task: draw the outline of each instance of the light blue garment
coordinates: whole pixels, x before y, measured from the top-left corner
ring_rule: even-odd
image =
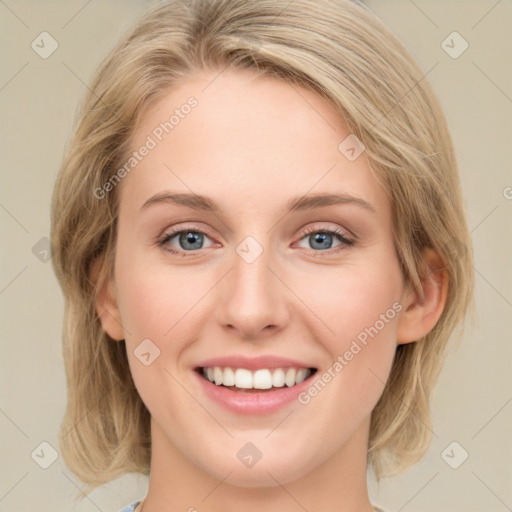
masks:
[[[118,512],[133,512],[137,506],[140,502],[141,501],[138,501],[130,505],[128,505]],[[375,507],[374,508],[375,512],[384,512],[381,508]]]
[[[135,503],[128,505],[119,511],[120,512],[133,512],[140,502],[140,501],[135,502]]]

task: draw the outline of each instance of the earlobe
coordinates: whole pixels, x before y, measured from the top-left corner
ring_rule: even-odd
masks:
[[[113,278],[104,275],[101,271],[103,263],[103,257],[94,262],[91,273],[91,278],[96,290],[95,299],[95,308],[104,330],[113,339],[119,341],[123,340],[125,336],[122,326],[120,313],[117,302],[115,291],[115,284]]]
[[[444,310],[448,288],[448,274],[439,255],[433,249],[426,249],[424,253],[424,268],[421,274],[421,290],[409,290],[404,302],[404,308],[398,323],[397,344],[404,344],[416,341],[424,336],[433,329]]]

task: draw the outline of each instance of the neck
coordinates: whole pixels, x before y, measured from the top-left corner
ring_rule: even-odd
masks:
[[[230,476],[236,468],[220,479],[214,477],[200,466],[200,461],[195,465],[180,452],[155,422],[151,419],[152,448],[151,469],[148,493],[144,501],[137,507],[136,512],[172,512],[178,510],[185,510],[191,512],[238,512],[241,508],[245,512],[282,512],[302,510],[321,510],[325,512],[373,512],[368,496],[366,475],[369,417],[344,445],[327,460],[322,461],[311,471],[294,480],[284,483],[285,478],[281,475],[277,476],[268,469],[269,478],[255,486],[252,481],[248,486],[234,485],[230,482]]]

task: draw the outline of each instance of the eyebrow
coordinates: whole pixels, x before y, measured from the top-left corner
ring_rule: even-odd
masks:
[[[377,213],[373,206],[365,200],[346,194],[317,193],[303,196],[293,197],[287,203],[287,209],[290,211],[304,211],[333,205],[350,204],[362,207],[366,210],[375,214]],[[141,211],[153,204],[167,203],[176,204],[188,207],[192,209],[205,211],[217,214],[221,212],[219,205],[213,200],[205,196],[189,193],[173,193],[170,191],[164,191],[149,198],[141,207]]]

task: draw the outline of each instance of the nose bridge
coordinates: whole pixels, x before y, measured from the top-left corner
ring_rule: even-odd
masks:
[[[271,244],[267,235],[257,236],[260,240],[264,238],[263,244],[254,236],[248,235],[235,249],[232,261],[233,265],[222,288],[222,296],[219,301],[220,314],[218,319],[226,326],[231,326],[238,330],[240,335],[244,337],[257,337],[266,327],[271,326],[275,329],[281,327],[285,323],[286,304],[285,289],[270,269],[274,266],[272,262],[276,260],[272,255]]]

